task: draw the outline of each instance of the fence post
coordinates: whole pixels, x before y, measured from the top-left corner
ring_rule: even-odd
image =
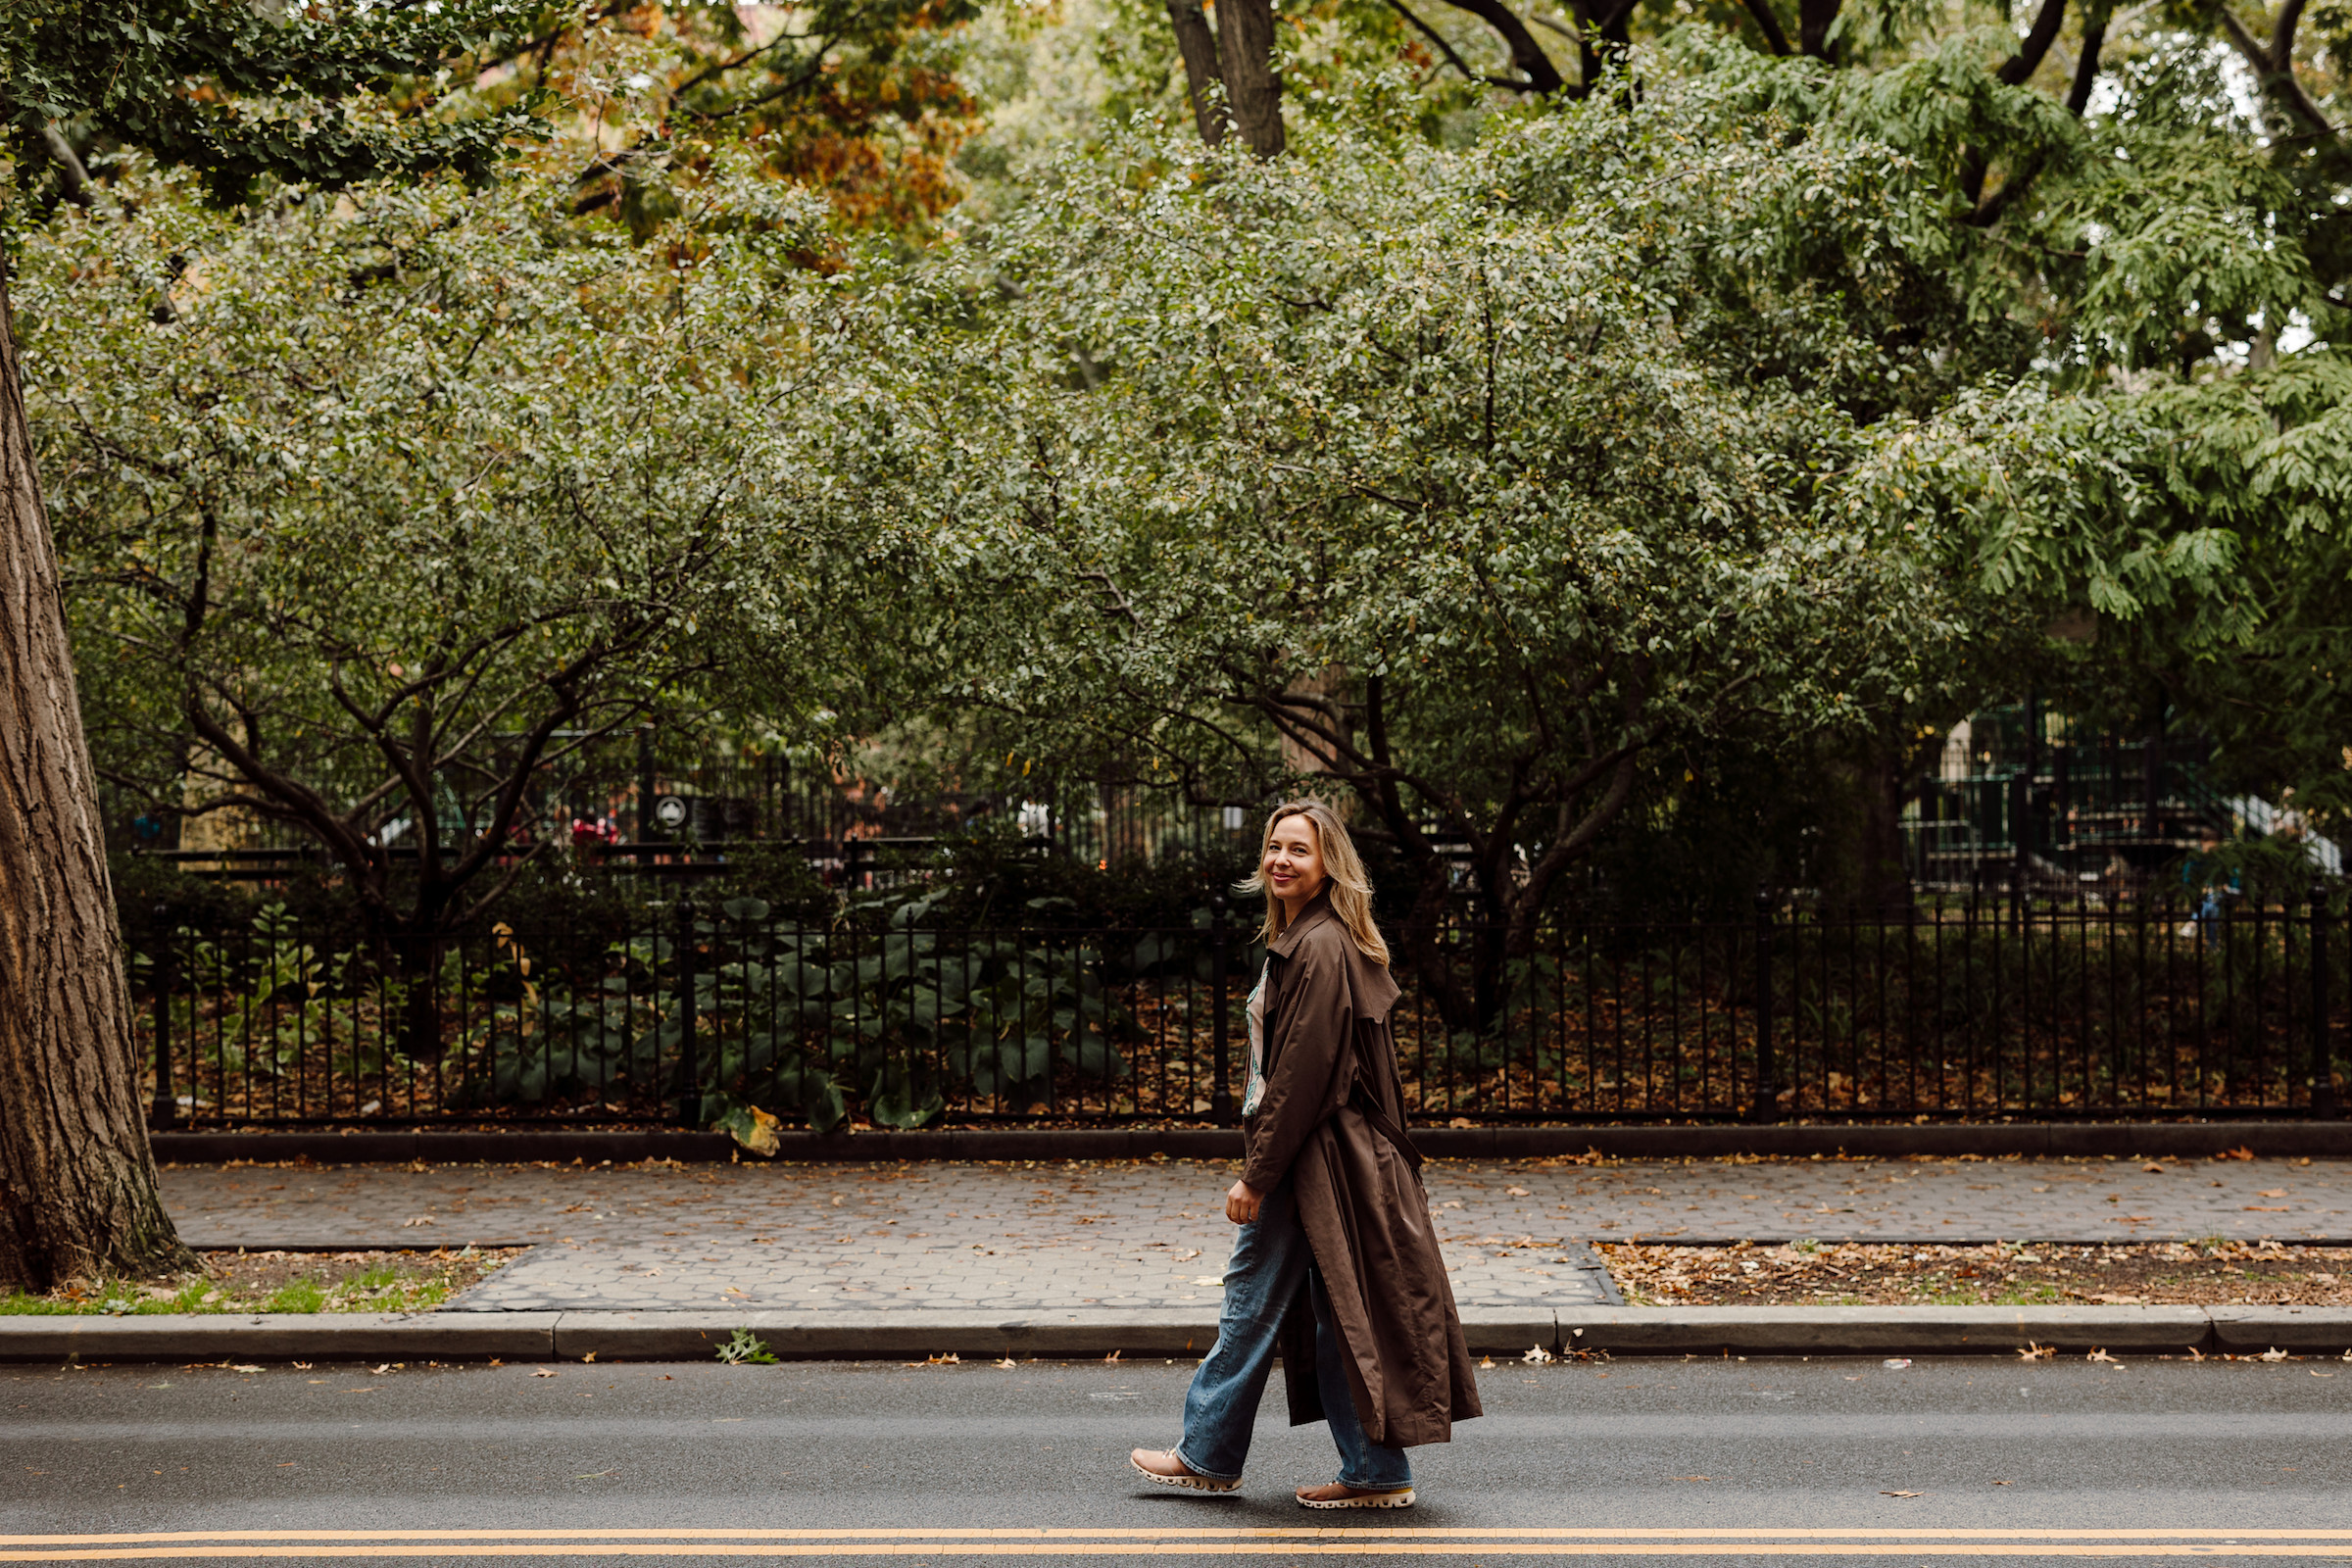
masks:
[[[2310,937],[2309,944],[2311,1025],[2311,1068],[2310,1112],[2315,1118],[2335,1116],[2337,1110],[2332,1080],[2332,1054],[2328,1010],[2328,963],[2327,956],[2328,889],[2325,880],[2315,877],[2310,888]]]
[[[2030,762],[2028,768],[2012,780],[2011,823],[2014,842],[2010,884],[2012,927],[2022,933],[2025,928],[2028,879],[2031,865],[2033,795]]]
[[[637,798],[634,824],[636,841],[642,846],[653,841],[657,837],[658,825],[653,814],[655,778],[653,745],[654,731],[652,725],[641,725],[636,732]],[[633,863],[641,869],[646,863],[646,858],[641,852]]]
[[[160,956],[156,964],[155,1046],[155,1085],[148,1118],[151,1129],[166,1129],[175,1122],[177,1105],[172,1071],[172,1010],[174,951],[170,930],[168,906],[159,905],[155,910],[162,933]]]
[[[1752,1121],[1767,1122],[1778,1118],[1777,1083],[1773,1034],[1774,996],[1773,991],[1772,953],[1776,898],[1768,893],[1759,893],[1755,900],[1756,923],[1756,1084],[1749,1114]]]
[[[681,1088],[679,1102],[679,1122],[690,1129],[701,1126],[701,1099],[699,1083],[695,953],[697,908],[691,896],[682,896],[677,910],[678,1002]]]
[[[1229,904],[1223,891],[1213,894],[1210,903],[1212,917],[1212,1006],[1213,1087],[1211,1101],[1211,1119],[1218,1127],[1230,1127],[1237,1121],[1229,1072],[1229,1013],[1227,998],[1229,968],[1227,916]]]

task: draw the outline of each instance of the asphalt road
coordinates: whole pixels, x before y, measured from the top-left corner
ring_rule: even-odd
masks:
[[[1461,1428],[1453,1445],[1415,1450],[1422,1505],[1406,1513],[1306,1514],[1289,1489],[1333,1476],[1323,1428],[1289,1429],[1271,1393],[1245,1493],[1218,1498],[1145,1488],[1123,1469],[1128,1447],[1172,1441],[1189,1365],[590,1365],[432,1368],[0,1368],[0,1561],[559,1561],[808,1557],[849,1562],[1289,1561],[1409,1554],[1468,1565],[1533,1558],[2017,1560],[2282,1556],[2352,1561],[2352,1363],[1953,1361],[1890,1370],[1874,1361],[1621,1361],[1608,1366],[1500,1364],[1481,1375],[1490,1415]]]

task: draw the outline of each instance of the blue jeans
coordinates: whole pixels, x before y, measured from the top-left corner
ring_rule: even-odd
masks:
[[[1274,1360],[1282,1317],[1302,1287],[1308,1290],[1315,1320],[1316,1378],[1326,1417],[1341,1459],[1340,1483],[1358,1490],[1395,1490],[1412,1485],[1405,1449],[1372,1444],[1357,1419],[1344,1358],[1346,1353],[1287,1180],[1263,1197],[1257,1220],[1241,1227],[1228,1264],[1218,1337],[1196,1373],[1185,1402],[1184,1434],[1175,1455],[1195,1473],[1217,1480],[1238,1480],[1243,1472],[1258,1405]]]

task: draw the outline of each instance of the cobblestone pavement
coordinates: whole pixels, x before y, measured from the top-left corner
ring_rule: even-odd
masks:
[[[1220,1204],[1232,1168],[1221,1162],[1158,1161],[734,1166],[179,1167],[165,1172],[166,1197],[189,1244],[202,1248],[535,1245],[534,1250],[451,1304],[470,1310],[703,1308],[735,1302],[770,1308],[1157,1306],[1213,1301],[1231,1233]],[[2082,1242],[2277,1237],[2282,1240],[2352,1239],[2352,1161],[2257,1161],[2021,1160],[1619,1162],[1615,1163],[1432,1161],[1424,1173],[1464,1306],[1593,1302],[1607,1288],[1581,1242],[1594,1239],[1981,1241],[2002,1238]]]

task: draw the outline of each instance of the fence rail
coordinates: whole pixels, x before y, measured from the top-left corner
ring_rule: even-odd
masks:
[[[1238,1086],[1242,1007],[1260,956],[1236,922],[1138,931],[815,926],[775,919],[758,901],[676,902],[626,932],[493,928],[432,952],[331,952],[280,909],[235,932],[180,930],[133,956],[155,1119],[176,1125],[455,1122],[745,1123],[754,1110],[812,1126],[1229,1120]],[[2336,1114],[2352,953],[2341,917],[2317,897],[2302,906],[2061,906],[1958,899],[1886,916],[1833,916],[1768,902],[1750,918],[1709,922],[1563,924],[1499,959],[1505,934],[1467,926],[1399,941],[1396,1035],[1409,1110],[1420,1121],[1914,1118]]]

